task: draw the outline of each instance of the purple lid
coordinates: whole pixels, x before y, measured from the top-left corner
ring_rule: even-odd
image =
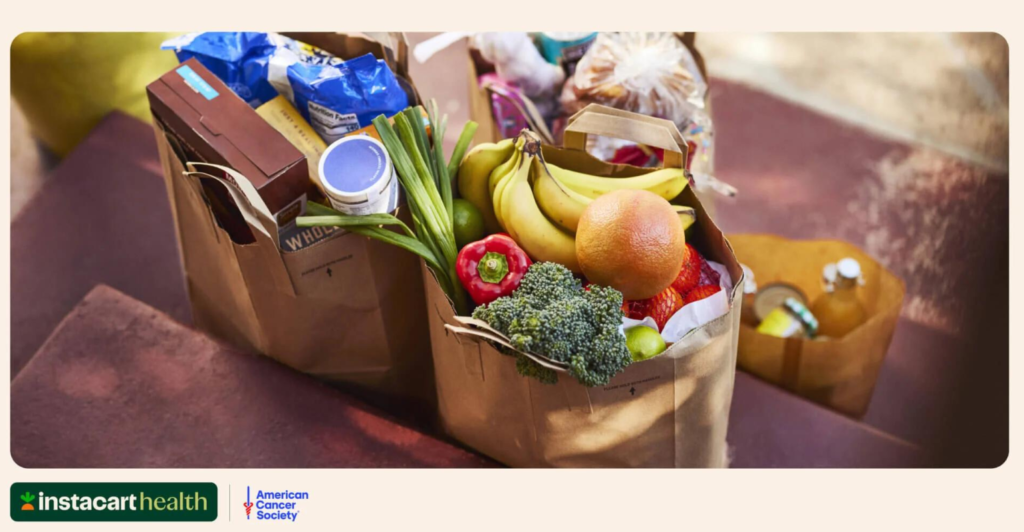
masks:
[[[319,165],[319,174],[326,188],[342,194],[356,194],[386,184],[391,164],[383,145],[371,137],[359,135],[340,139],[329,147],[322,156]]]

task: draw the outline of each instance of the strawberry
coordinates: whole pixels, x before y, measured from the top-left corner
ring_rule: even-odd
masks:
[[[700,254],[687,242],[684,254],[684,259],[679,274],[671,286],[680,294],[686,294],[696,287],[700,284],[702,266],[704,261]]]
[[[645,307],[645,315],[653,318],[658,326],[659,330],[662,330],[667,322],[683,305],[683,298],[675,289],[670,286],[654,297],[644,301]]]
[[[720,291],[721,290],[720,286],[714,285],[703,285],[695,288],[686,294],[684,305],[698,301],[708,297]]]

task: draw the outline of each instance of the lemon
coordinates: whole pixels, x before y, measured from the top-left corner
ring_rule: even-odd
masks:
[[[636,362],[649,359],[665,351],[667,347],[666,343],[657,330],[646,326],[635,326],[625,331],[627,347],[631,353],[633,361]]]

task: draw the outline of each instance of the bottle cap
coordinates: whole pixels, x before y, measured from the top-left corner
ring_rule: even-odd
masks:
[[[347,214],[358,215],[385,212],[397,194],[398,184],[393,165],[385,147],[380,141],[365,135],[357,135],[342,138],[331,144],[323,153],[319,162],[319,175],[327,196],[336,209]]]
[[[804,325],[808,337],[813,338],[817,335],[818,321],[803,303],[794,298],[790,297],[784,301],[784,306],[799,318]]]
[[[838,273],[838,269],[836,263],[829,263],[824,266],[823,271],[823,279],[826,284],[830,284],[835,282],[837,278]]]
[[[836,268],[838,275],[848,279],[859,279],[861,275],[861,269],[859,264],[855,259],[849,258],[845,258],[836,263]]]
[[[753,271],[746,265],[741,263],[740,265],[742,270],[744,273],[744,294],[755,294],[757,291],[757,285]]]

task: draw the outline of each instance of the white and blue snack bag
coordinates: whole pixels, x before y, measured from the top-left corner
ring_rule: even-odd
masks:
[[[275,33],[245,32],[205,32],[185,35],[162,43],[162,49],[174,50],[180,62],[195,58],[255,109],[280,94],[289,100],[328,145],[348,133],[370,125],[373,118],[381,114],[390,117],[409,106],[408,97],[386,62],[369,54],[345,61],[320,49]]]

